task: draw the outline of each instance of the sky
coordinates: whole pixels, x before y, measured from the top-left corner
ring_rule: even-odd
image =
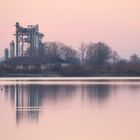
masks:
[[[83,40],[85,43],[102,41],[109,45],[113,50],[117,50],[122,57],[127,58],[134,53],[140,54],[140,0],[0,0],[0,56],[4,55],[3,54],[4,48],[9,47],[9,42],[15,39],[13,35],[15,31],[15,27],[14,26],[17,21],[23,26],[39,24],[40,28],[40,31],[44,33],[45,35],[44,41],[59,41],[67,44],[72,46],[77,50]]]

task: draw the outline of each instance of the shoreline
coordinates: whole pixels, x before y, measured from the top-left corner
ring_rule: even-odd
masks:
[[[130,78],[135,77],[140,78],[140,75],[134,74],[123,74],[125,73],[117,74],[106,73],[104,74],[84,74],[86,75],[82,74],[78,74],[76,75],[70,74],[72,75],[66,74],[61,74],[58,72],[49,72],[47,73],[0,73],[0,78],[14,78],[18,77],[16,78],[20,77],[19,78],[23,77],[30,78],[30,77],[35,78],[44,78],[42,77],[51,78],[49,77],[54,78],[58,78],[56,77],[63,78],[67,77],[72,78],[81,78],[79,77],[86,78],[91,78],[89,77],[98,78],[103,77],[103,78],[107,77],[108,78],[112,77],[116,78],[119,77],[117,78],[121,77],[121,78],[125,77],[123,78],[128,77]]]
[[[119,85],[130,85],[128,84],[135,85],[140,85],[140,77],[0,77],[0,85],[5,85],[3,84],[12,85],[20,85],[18,84],[25,85],[57,85],[89,85],[106,85],[110,84]]]
[[[6,80],[7,81],[12,81],[14,80],[19,81],[17,80],[21,81],[20,80],[24,81],[28,80],[29,81],[37,81],[35,80],[40,81],[130,81],[128,80],[134,81],[132,80],[136,81],[140,81],[140,77],[125,77],[127,76],[123,77],[117,77],[113,76],[107,77],[109,76],[101,77],[95,76],[97,77],[0,77],[0,81]]]

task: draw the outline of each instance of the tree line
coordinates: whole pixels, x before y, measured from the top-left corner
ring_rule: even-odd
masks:
[[[59,75],[64,76],[140,76],[140,57],[136,54],[131,55],[129,59],[125,59],[121,57],[120,56],[117,51],[114,50],[104,42],[96,42],[98,43],[91,42],[87,44],[82,42],[80,46],[77,50],[73,47],[60,42],[47,42],[40,44],[40,46],[36,53],[37,53],[39,57],[48,60],[45,62],[49,62],[49,64],[58,64],[51,67],[48,67],[47,71],[44,71],[45,75],[47,73]],[[42,74],[41,68],[39,71],[38,69],[34,71],[41,72]],[[28,53],[30,53],[30,50],[27,50]],[[64,64],[63,67],[59,65]],[[9,71],[12,72],[11,68]],[[3,71],[6,71],[5,68]],[[2,72],[2,68],[0,69]],[[32,70],[31,73],[33,72]]]
[[[136,54],[131,55],[129,59],[127,59],[121,58],[117,51],[114,50],[105,43],[103,42],[96,42],[98,43],[91,42],[87,44],[82,42],[79,48],[80,49],[75,49],[72,47],[60,42],[46,42],[41,45],[41,46],[39,50],[38,49],[39,56],[44,57],[53,62],[55,61],[62,60],[66,63],[70,65],[65,68],[61,69],[60,72],[67,75],[79,75],[79,74],[83,76],[90,75],[131,75],[140,75],[140,57]]]

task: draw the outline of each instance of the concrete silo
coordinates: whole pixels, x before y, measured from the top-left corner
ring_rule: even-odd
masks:
[[[15,44],[13,40],[10,44],[10,58],[16,57],[15,56]]]
[[[9,58],[9,51],[6,47],[5,51],[5,55],[4,56],[5,61],[7,61]]]

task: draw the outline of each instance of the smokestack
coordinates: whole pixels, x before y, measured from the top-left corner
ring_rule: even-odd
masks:
[[[5,50],[5,57],[4,58],[6,62],[9,58],[9,52],[7,48]]]
[[[13,40],[12,41],[10,44],[10,58],[16,57],[15,56],[15,44]]]
[[[16,21],[16,56],[20,55],[18,53],[19,48],[18,39],[18,30],[20,26],[18,21],[17,23]]]

